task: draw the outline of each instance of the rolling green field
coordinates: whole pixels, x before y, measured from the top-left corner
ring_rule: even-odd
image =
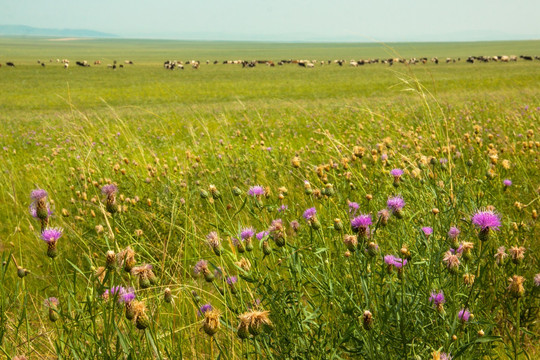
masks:
[[[540,298],[540,228],[538,221],[540,190],[540,61],[465,63],[467,56],[540,55],[540,41],[463,43],[325,44],[202,42],[143,40],[64,40],[40,38],[0,38],[0,258],[0,353],[7,358],[52,359],[437,359],[533,359],[538,357]],[[346,59],[343,68],[334,63],[309,69],[290,64],[249,68],[221,62],[235,59],[258,60],[305,59],[322,61]],[[436,57],[441,63],[348,66],[349,59]],[[164,60],[201,60],[200,69],[164,70]],[[112,70],[106,65],[131,59],[135,64]],[[391,202],[399,196],[405,207],[396,211]],[[480,226],[475,214],[495,222]],[[85,59],[93,66],[83,68],[74,64]],[[51,241],[47,234],[55,230],[60,239]],[[56,59],[70,59],[68,70]],[[434,297],[443,291],[444,302]],[[445,63],[447,57],[461,61]]]

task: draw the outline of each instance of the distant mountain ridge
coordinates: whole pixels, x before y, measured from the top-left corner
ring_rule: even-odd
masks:
[[[0,25],[0,36],[44,36],[67,37],[91,37],[108,38],[117,37],[117,35],[108,33],[91,30],[81,29],[60,29],[38,28],[22,25]]]

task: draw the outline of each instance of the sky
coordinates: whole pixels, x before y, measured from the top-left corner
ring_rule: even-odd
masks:
[[[86,29],[115,34],[120,37],[207,40],[319,41],[452,41],[540,39],[540,0],[310,0],[190,0],[91,0],[87,1],[71,0],[0,0],[0,25],[24,25],[41,28],[68,29]]]

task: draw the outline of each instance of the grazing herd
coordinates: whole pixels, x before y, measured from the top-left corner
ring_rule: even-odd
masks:
[[[333,64],[341,66],[357,67],[372,64],[385,64],[391,66],[398,63],[409,65],[433,63],[439,64],[439,60],[436,56],[429,59],[426,57],[404,59],[406,58],[397,58],[352,59],[348,61],[343,59],[329,60],[317,60],[295,59],[281,60],[276,63],[271,60],[225,60],[220,63],[224,65],[240,65],[244,68],[252,68],[258,65],[262,65],[270,67],[281,66],[292,64],[305,68],[313,68],[316,66],[327,66]],[[499,55],[495,56],[470,56],[464,60],[467,63],[478,63],[501,62],[506,63],[520,60],[529,61],[540,61],[540,56],[522,55],[518,56],[514,55]],[[163,64],[163,68],[169,70],[184,70],[186,65],[195,70],[199,69],[202,61],[196,60],[189,60],[185,61],[173,60],[166,60]],[[133,60],[125,60],[123,64],[119,64],[116,60],[111,64],[107,64],[107,68],[115,70],[118,68],[122,68],[126,65],[134,65]],[[69,68],[70,61],[67,59],[56,59],[56,63],[62,63],[65,70]],[[86,60],[74,62],[76,65],[82,67],[91,67],[90,63]],[[452,58],[448,57],[444,60],[446,64],[460,62],[461,58]],[[206,60],[207,65],[212,64],[217,65],[221,62],[217,60],[212,61]],[[100,66],[103,62],[100,60],[95,60],[92,66]],[[15,67],[15,63],[10,61],[4,64],[8,67]],[[46,67],[45,62],[37,59],[37,63],[42,67]],[[51,58],[48,62],[52,63],[54,62]]]

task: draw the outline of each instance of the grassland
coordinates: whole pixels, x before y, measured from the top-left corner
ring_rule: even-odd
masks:
[[[539,198],[540,62],[467,64],[462,60],[471,55],[540,55],[540,41],[444,44],[294,44],[102,40],[52,41],[46,39],[0,38],[0,63],[15,62],[16,68],[0,67],[0,168],[0,257],[0,352],[8,358],[24,354],[29,358],[132,359],[158,358],[435,359],[443,353],[458,359],[532,359],[538,356],[540,291],[538,203]],[[332,64],[308,69],[292,65],[246,69],[220,63],[228,59],[319,59],[397,57],[461,57],[462,62],[407,66],[374,64],[356,68]],[[55,259],[47,257],[47,245],[40,238],[40,221],[29,214],[30,192],[45,188],[52,211],[48,226],[63,228]],[[135,252],[137,265],[150,264],[157,279],[147,288],[141,270],[129,273],[105,258],[107,251],[119,253],[129,245]],[[112,292],[115,286],[134,287],[137,299],[147,309],[136,314],[143,331],[125,317],[125,307]],[[483,242],[470,217],[484,209],[497,213],[502,223]],[[385,226],[378,212],[397,194],[406,202],[403,219],[393,214]],[[271,231],[249,251],[234,244],[244,230]],[[168,59],[203,61],[199,70],[165,71],[161,64]],[[240,314],[269,311],[270,326],[242,325]],[[372,216],[369,235],[354,231],[351,221],[360,214]],[[204,303],[220,311],[218,332],[211,336],[213,314],[200,311]],[[224,248],[219,255],[208,245],[207,236],[215,230]],[[207,260],[210,275],[196,276],[193,267],[202,259]],[[112,71],[105,64],[131,59],[135,65]],[[74,65],[75,60],[102,60],[104,65],[82,68]],[[444,291],[443,309],[435,307],[429,295]],[[110,183],[119,187],[112,201],[101,190]],[[453,251],[460,263],[456,270],[443,260]],[[386,254],[409,260],[406,265],[385,262]],[[247,191],[260,184],[265,189],[262,196],[250,196]],[[71,59],[69,70],[48,59]],[[448,234],[450,227],[458,227],[461,233],[455,242]],[[389,174],[393,168],[405,171],[398,182]],[[302,216],[308,208],[316,208],[316,219]],[[356,235],[357,246],[344,242],[345,235]],[[466,309],[475,315],[466,321],[457,315]],[[43,302],[50,297],[58,298],[58,305]],[[474,248],[467,254],[461,250],[470,243]],[[205,65],[206,60],[219,60],[219,65]],[[170,288],[172,301],[163,294]],[[430,236],[421,229],[433,228]]]

